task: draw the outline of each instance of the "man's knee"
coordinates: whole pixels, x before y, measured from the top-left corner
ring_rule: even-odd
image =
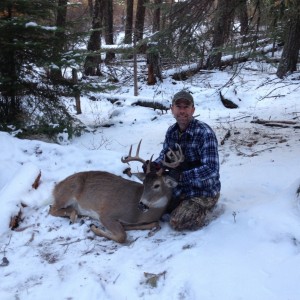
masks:
[[[218,194],[214,197],[203,197],[205,196],[198,197],[194,197],[190,199],[192,201],[197,203],[204,209],[209,209],[209,210],[213,208],[217,203],[219,199],[220,195],[221,194]]]
[[[170,225],[173,229],[178,231],[185,230],[196,230],[204,226],[205,216],[205,210],[204,210],[196,203],[188,200],[184,200],[171,214],[170,221]]]
[[[219,194],[215,197],[194,197],[190,199],[182,201],[178,207],[171,213],[170,221],[170,225],[173,229],[178,231],[185,230],[196,230],[201,228],[205,225],[206,221],[206,215],[207,211],[211,210],[216,204],[219,198]]]

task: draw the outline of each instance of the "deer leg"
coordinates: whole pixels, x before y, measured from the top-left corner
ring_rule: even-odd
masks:
[[[129,224],[123,225],[126,231],[127,230],[151,230],[151,229],[159,227],[160,228],[159,224],[156,220],[155,222],[144,224],[131,224],[133,225]]]
[[[155,221],[155,222],[145,224],[131,225],[124,225],[125,230],[150,230],[148,234],[149,237],[154,235],[155,233],[161,229],[159,222]]]
[[[99,236],[105,237],[111,240],[113,240],[119,243],[124,243],[126,240],[126,233],[124,229],[124,228],[120,222],[111,219],[107,219],[101,218],[101,222],[104,227],[104,229],[97,227],[93,224],[90,227],[93,233]]]
[[[70,222],[73,223],[77,220],[78,215],[76,210],[71,206],[64,208],[58,208],[54,205],[51,205],[50,208],[49,212],[52,216],[63,217],[68,217],[70,218]]]

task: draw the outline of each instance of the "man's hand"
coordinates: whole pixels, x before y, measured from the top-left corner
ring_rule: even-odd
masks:
[[[171,169],[171,167],[168,172],[168,175],[174,179],[178,182],[180,181],[182,173],[180,169],[181,168],[175,168]]]

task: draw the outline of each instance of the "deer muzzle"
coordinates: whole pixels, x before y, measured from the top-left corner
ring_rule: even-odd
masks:
[[[144,212],[148,211],[149,210],[149,206],[145,205],[142,201],[140,201],[138,206],[139,210],[143,211]]]

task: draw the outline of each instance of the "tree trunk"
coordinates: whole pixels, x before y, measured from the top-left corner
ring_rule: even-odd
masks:
[[[286,39],[283,50],[281,58],[276,74],[279,78],[283,78],[288,72],[293,72],[297,70],[297,65],[300,46],[300,16],[299,9],[295,9],[287,24],[287,32]]]
[[[4,51],[5,55],[5,63],[1,67],[1,75],[6,77],[5,83],[0,85],[0,110],[1,122],[8,123],[12,122],[16,122],[21,112],[21,106],[20,108],[21,101],[17,91],[16,84],[18,76],[17,74],[17,70],[16,53],[13,51]],[[11,41],[13,44],[13,39]]]
[[[105,41],[107,45],[112,45],[114,44],[113,35],[114,35],[113,28],[113,1],[111,0],[105,0],[104,2],[105,6],[104,9],[104,13],[103,17],[104,25]],[[106,54],[105,62],[108,62],[115,58],[115,54],[116,53],[107,51]]]
[[[256,30],[253,41],[252,40],[252,45],[253,53],[257,52],[256,51],[259,38],[259,34],[260,26],[262,15],[261,2],[260,0],[256,0],[255,10],[254,11],[253,16],[256,15]]]
[[[231,27],[234,15],[236,0],[219,0],[218,4],[213,21],[213,32],[212,51],[208,59],[207,64],[207,68],[210,69],[219,68],[221,63],[222,52],[222,48],[229,36],[231,31]]]
[[[126,19],[125,30],[125,34],[124,43],[126,44],[130,44],[132,43],[132,39],[133,21],[133,0],[127,0],[126,13]]]
[[[134,96],[138,96],[138,86],[137,69],[137,60],[136,41],[136,37],[134,36],[133,44],[134,46],[133,56],[134,78]]]
[[[94,5],[93,4],[93,0],[88,0],[88,2],[89,14],[92,19],[93,16],[93,9]]]
[[[65,34],[65,30],[67,11],[67,6],[68,0],[58,0],[57,14],[56,25],[58,29],[57,31],[56,29],[55,35],[56,41],[53,47],[53,56],[54,64],[59,67],[53,68],[50,71],[50,76],[53,81],[61,81],[63,78],[60,66],[58,66],[58,60],[62,51],[64,50],[65,42],[66,41]]]
[[[17,82],[19,69],[17,62],[17,56],[15,50],[8,47],[1,47],[0,60],[1,61],[0,68],[0,76],[7,79],[3,82],[1,79],[0,90],[0,112],[1,122],[5,122],[9,123],[15,121],[17,117],[20,112],[20,101],[17,95],[16,87],[15,83]],[[4,8],[7,10],[7,19],[10,23],[14,17],[13,14],[13,9],[12,5],[8,5]],[[14,35],[12,34],[7,37],[8,44],[14,45]]]
[[[135,26],[135,30],[136,42],[137,42],[143,39],[144,24],[145,18],[145,13],[146,9],[145,4],[149,1],[147,0],[138,0],[137,4],[136,17]]]
[[[81,107],[80,94],[80,90],[78,86],[78,74],[77,69],[73,68],[72,69],[72,79],[74,94],[75,102],[76,106],[76,110],[77,114],[81,114],[82,112]]]
[[[246,35],[248,32],[248,19],[247,4],[247,0],[238,0],[237,7],[237,12],[240,23],[240,34],[242,35]]]
[[[160,66],[160,58],[159,53],[157,47],[157,45],[155,44],[148,43],[147,55],[148,75],[148,85],[153,85],[157,82],[156,77],[159,78],[160,81],[162,81],[162,76]]]
[[[103,12],[102,7],[103,9],[103,0],[96,0],[95,2],[94,9],[92,27],[92,32],[88,44],[87,49],[90,53],[86,57],[84,65],[84,71],[85,75],[90,76],[101,76],[102,74],[100,70],[101,56],[99,52],[101,45],[102,28]]]
[[[154,7],[153,23],[153,27],[152,32],[154,33],[160,30],[160,20],[161,10],[162,0],[154,0],[155,8]]]

